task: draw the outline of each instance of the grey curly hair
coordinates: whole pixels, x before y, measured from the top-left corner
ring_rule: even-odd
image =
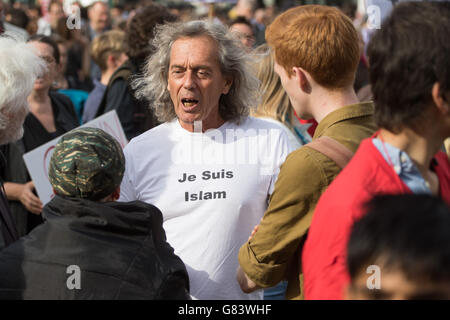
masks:
[[[171,49],[173,44],[177,39],[204,36],[209,36],[217,42],[220,67],[224,76],[231,76],[233,81],[229,93],[221,96],[219,102],[219,113],[223,120],[238,123],[249,115],[249,109],[258,99],[259,81],[250,69],[249,58],[239,41],[224,26],[206,21],[192,21],[185,23],[176,22],[157,26],[155,36],[152,44],[156,50],[148,59],[143,73],[132,81],[132,86],[135,91],[136,98],[149,100],[155,115],[160,122],[167,122],[177,117],[167,88],[167,84]]]

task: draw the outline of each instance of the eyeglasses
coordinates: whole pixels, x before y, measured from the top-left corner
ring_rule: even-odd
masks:
[[[49,65],[56,62],[56,61],[53,57],[49,56],[38,56],[42,59]]]
[[[253,35],[245,34],[244,33],[235,31],[235,32],[232,33],[237,37],[237,38],[241,40],[242,39],[246,39],[248,41],[253,42],[255,41],[255,37]]]

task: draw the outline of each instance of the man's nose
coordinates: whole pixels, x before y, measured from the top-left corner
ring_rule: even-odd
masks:
[[[183,85],[184,88],[189,89],[195,88],[195,83],[194,74],[193,72],[189,70],[185,74]]]

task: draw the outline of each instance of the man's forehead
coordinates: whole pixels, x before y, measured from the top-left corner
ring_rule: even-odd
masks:
[[[230,27],[230,31],[245,33],[251,35],[253,35],[253,30],[247,24],[241,23],[237,23]]]
[[[194,61],[196,65],[200,64],[201,65],[208,66],[206,65],[212,66],[219,63],[219,55],[218,48],[217,44],[214,39],[206,35],[190,37],[184,37],[176,39],[173,44],[170,52],[170,56],[169,65],[171,66],[174,64],[184,63],[189,56],[189,60]],[[207,47],[203,47],[200,51],[200,46],[204,46],[203,45]]]
[[[218,49],[217,41],[210,36],[208,35],[199,35],[195,36],[183,36],[178,38],[173,42],[172,49],[176,46],[183,45],[189,45],[195,42],[198,43],[202,42],[203,43],[207,44],[213,48]]]
[[[61,4],[53,2],[50,7],[49,10],[49,12],[54,12],[59,11],[63,9]]]
[[[94,12],[102,12],[106,10],[108,10],[108,8],[106,4],[102,2],[97,2],[90,8],[91,10],[89,11]]]

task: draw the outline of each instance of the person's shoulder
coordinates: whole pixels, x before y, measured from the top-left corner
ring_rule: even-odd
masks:
[[[161,212],[155,205],[138,200],[131,201],[122,201],[104,202],[88,201],[90,212],[95,212],[110,219],[113,217],[127,220],[130,227],[137,226],[141,226],[140,230],[145,233],[154,228],[160,226],[162,229],[163,217]],[[53,205],[54,208],[57,205]]]
[[[135,201],[125,202],[114,202],[112,206],[120,208],[125,208],[127,212],[139,213],[150,216],[154,216],[157,218],[161,218],[162,220],[162,214],[161,212],[156,206],[149,203],[138,200],[133,200]]]
[[[343,197],[339,200],[352,202],[355,196],[368,192],[370,193],[372,189],[376,190],[385,183],[389,183],[390,179],[380,167],[380,160],[372,143],[371,139],[364,139],[360,147],[350,161],[335,179],[328,189],[330,190],[329,193],[336,194]]]
[[[127,81],[132,74],[135,69],[134,65],[132,64],[130,60],[127,60],[115,70],[110,80],[110,84],[114,83],[118,81],[127,83]]]
[[[290,141],[287,132],[286,133],[287,128],[284,128],[284,125],[275,120],[270,120],[252,117],[251,115],[240,121],[239,124],[235,124],[226,129],[228,130],[231,129],[240,130],[244,131],[249,136],[257,135],[259,137],[263,137],[271,140],[280,142],[284,140],[285,141]]]
[[[152,128],[137,136],[130,140],[130,141],[126,147],[131,148],[142,147],[143,145],[156,143],[160,144],[163,141],[167,139],[170,133],[173,129],[173,122],[166,122]]]
[[[313,179],[315,184],[318,183],[322,185],[328,183],[328,181],[338,173],[340,169],[335,165],[333,161],[317,151],[303,146],[289,153],[281,167],[280,176],[291,181],[298,181],[304,183]]]
[[[107,91],[110,96],[113,96],[120,95],[122,91],[127,90],[128,90],[128,84],[127,80],[123,77],[116,77],[115,79],[111,78],[110,82],[109,82],[105,91]]]
[[[55,90],[50,90],[49,93],[50,98],[63,106],[67,107],[68,106],[72,106],[73,108],[73,104],[69,97],[65,94],[62,93]]]
[[[250,116],[249,116],[244,119],[243,119],[238,127],[252,129],[256,129],[277,130],[283,130],[284,125],[279,122],[275,120],[263,118],[258,118]]]
[[[314,149],[308,147],[308,145],[305,145],[295,150],[288,155],[285,162],[285,166],[287,165],[298,169],[303,168],[321,167],[325,165],[329,166],[329,162],[334,163],[333,161],[320,152]]]
[[[370,161],[373,157],[373,151],[368,144],[371,140],[367,139],[361,151],[356,153],[347,165],[342,171],[336,162],[324,154],[314,149],[310,148],[306,145],[290,153],[287,157],[281,169],[283,174],[292,175],[301,178],[308,179],[312,176],[322,180],[326,185],[330,184],[337,176],[346,176],[338,180],[345,180],[344,185],[350,179],[354,185],[360,187],[366,183],[368,178],[377,172],[377,162]]]
[[[355,153],[362,140],[371,136],[377,129],[373,113],[373,105],[370,101],[365,103],[360,103],[344,107],[341,111],[344,115],[344,118],[334,123],[323,131],[322,136],[327,136],[339,142]]]

